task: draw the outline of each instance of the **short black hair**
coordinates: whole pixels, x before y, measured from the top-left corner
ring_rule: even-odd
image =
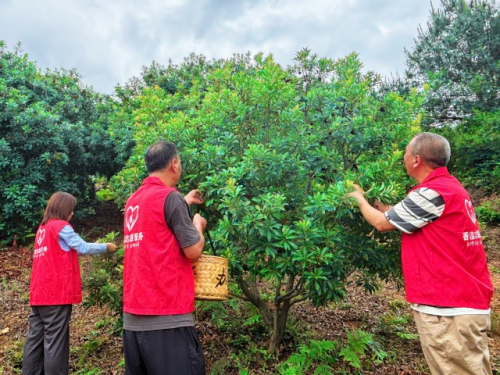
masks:
[[[412,155],[419,155],[425,163],[434,168],[443,167],[447,166],[451,155],[451,151],[449,143],[443,136],[434,133],[424,132],[415,136],[410,143],[409,147]]]
[[[146,152],[145,157],[145,162],[148,173],[151,173],[165,168],[173,159],[179,155],[178,148],[174,143],[160,140],[149,146]]]

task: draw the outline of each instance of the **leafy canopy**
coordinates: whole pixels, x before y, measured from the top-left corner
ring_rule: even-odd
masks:
[[[412,49],[406,51],[407,57],[407,67],[406,77],[411,88],[426,84],[431,88],[426,106],[429,111],[430,123],[439,124],[448,123],[470,117],[476,111],[489,112],[498,108],[500,89],[500,9],[494,0],[441,0],[441,7],[437,9],[432,8],[426,32],[420,26],[418,36]]]
[[[500,85],[500,9],[494,0],[441,0],[441,7],[437,9],[432,8],[427,32],[420,28],[413,48],[406,51],[408,68],[405,82],[393,82],[393,86],[426,87],[427,99],[424,105],[427,115],[422,122],[442,133],[449,139],[452,147],[451,172],[463,180],[467,187],[481,190],[487,193],[498,191],[500,184],[499,141],[500,128],[499,113]]]
[[[293,296],[308,296],[318,305],[343,295],[346,278],[357,269],[359,281],[371,287],[374,276],[390,277],[399,268],[394,237],[390,234],[373,234],[367,237],[368,227],[354,212],[345,195],[350,191],[350,181],[355,180],[365,186],[379,185],[368,193],[389,200],[402,195],[406,181],[401,165],[401,149],[419,127],[419,106],[422,100],[415,92],[406,100],[392,93],[379,100],[372,94],[378,78],[372,73],[361,74],[361,64],[355,54],[339,60],[319,59],[308,50],[298,52],[296,65],[287,70],[283,69],[269,56],[256,55],[253,61],[233,59],[206,73],[206,83],[194,78],[187,93],[167,91],[158,86],[145,88],[138,100],[140,106],[134,113],[136,146],[125,168],[112,181],[122,203],[145,176],[143,157],[146,147],[158,139],[172,140],[179,146],[184,170],[181,187],[201,187],[207,201],[205,210],[218,252],[230,258],[232,273],[238,277],[249,274],[254,278],[262,278],[280,284],[287,275],[298,276]]]
[[[21,240],[31,233],[32,229],[40,221],[47,199],[57,190],[67,191],[82,199],[93,195],[93,185],[90,176],[96,174],[110,176],[117,171],[118,166],[114,161],[114,152],[107,130],[107,117],[109,110],[107,100],[82,84],[76,71],[58,70],[42,72],[18,46],[10,52],[0,40],[0,226],[0,240],[9,241],[16,237]]]

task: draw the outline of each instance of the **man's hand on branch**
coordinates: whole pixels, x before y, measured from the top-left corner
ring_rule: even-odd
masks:
[[[351,197],[355,198],[358,202],[359,204],[364,198],[364,191],[359,185],[355,184],[353,184],[354,191],[348,194],[349,197]]]
[[[203,203],[203,199],[201,191],[197,189],[193,189],[184,197],[188,205],[190,205],[194,204],[198,205]]]

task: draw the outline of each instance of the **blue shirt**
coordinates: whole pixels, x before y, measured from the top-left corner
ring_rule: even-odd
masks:
[[[60,230],[58,237],[59,243],[61,247],[64,251],[68,251],[72,249],[76,250],[78,254],[84,255],[85,254],[97,254],[106,252],[106,243],[88,243],[83,240],[79,235],[75,233],[71,226],[67,225]]]

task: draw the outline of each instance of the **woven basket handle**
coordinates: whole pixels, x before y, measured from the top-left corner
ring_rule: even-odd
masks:
[[[216,255],[216,252],[212,241],[208,230],[209,229],[205,228],[205,232],[209,241],[213,254],[214,255]]]

